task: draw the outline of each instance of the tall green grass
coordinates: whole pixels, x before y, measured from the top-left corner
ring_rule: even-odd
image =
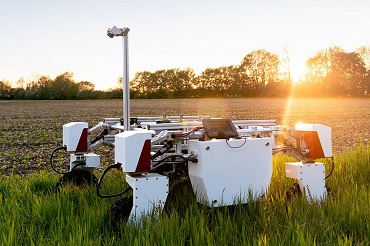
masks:
[[[107,219],[107,211],[118,198],[102,199],[97,196],[93,187],[84,189],[73,187],[65,187],[59,194],[53,191],[59,176],[51,173],[33,174],[25,177],[15,176],[0,178],[0,218],[0,245],[7,245],[186,245],[370,245],[370,196],[369,192],[370,178],[370,146],[361,144],[354,149],[335,155],[335,169],[332,175],[326,182],[332,191],[332,195],[324,201],[311,203],[300,197],[287,201],[286,192],[293,185],[293,180],[284,177],[284,163],[293,160],[287,157],[274,157],[274,172],[267,199],[261,202],[222,208],[210,208],[197,204],[192,194],[184,190],[161,215],[157,220],[144,220],[141,226],[123,223],[118,226]],[[116,173],[121,176],[105,180],[106,189],[119,191],[124,188],[124,174]],[[327,173],[331,167],[328,161]]]

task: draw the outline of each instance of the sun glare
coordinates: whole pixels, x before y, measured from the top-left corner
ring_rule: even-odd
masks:
[[[282,125],[289,125],[289,121],[293,99],[290,95],[287,99],[283,116]]]
[[[298,63],[292,63],[291,66],[291,78],[293,83],[297,83],[304,78],[304,74],[306,73],[306,66]]]
[[[298,56],[294,57],[291,57],[289,66],[290,68],[290,74],[292,82],[293,83],[298,83],[302,80],[304,79],[304,75],[307,71],[307,67],[305,63],[308,57]],[[291,90],[287,99],[284,112],[282,123],[284,125],[289,125],[290,123],[291,109],[294,102],[293,93],[294,87],[291,87]]]
[[[290,61],[290,74],[292,82],[293,83],[298,83],[304,79],[305,72],[306,74],[308,70],[308,69],[306,65],[306,61],[308,57],[304,57],[303,56],[299,57],[292,57]],[[291,109],[294,103],[294,99],[293,97],[294,91],[294,87],[291,87],[286,103],[282,122],[283,125],[287,125],[291,124],[290,120],[291,116]]]
[[[305,62],[307,58],[303,58],[299,57],[293,59],[293,56],[290,62],[290,72],[291,78],[293,83],[297,83],[304,78],[304,75],[307,71],[307,67],[305,63]]]

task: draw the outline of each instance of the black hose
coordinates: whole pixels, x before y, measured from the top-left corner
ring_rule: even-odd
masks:
[[[181,155],[170,155],[168,156],[167,156],[157,162],[156,163],[153,167],[151,171],[152,172],[157,168],[161,166],[166,164],[167,163],[161,164],[164,162],[168,159],[175,157],[175,158],[178,157],[183,159],[183,161],[177,163],[181,164],[186,163],[191,156],[190,156],[187,158],[186,158]]]
[[[231,146],[229,143],[229,139],[230,138],[226,137],[226,145],[227,144],[229,148],[240,148],[246,144],[246,142],[247,138],[244,138],[244,141],[241,145],[237,146]],[[226,136],[226,134],[224,135]]]
[[[108,134],[108,129],[104,129],[101,133],[96,136],[90,143],[91,144],[93,144],[98,141],[102,139],[104,136]]]
[[[162,155],[168,151],[173,147],[173,145],[172,141],[169,141],[160,148],[158,150],[152,157],[151,155],[151,160],[153,160],[158,157]]]
[[[332,167],[329,173],[325,178],[325,179],[329,178],[332,174],[334,169],[334,159],[335,158],[331,157],[332,165]]]
[[[131,187],[126,188],[125,190],[119,193],[115,194],[104,195],[100,194],[100,187],[104,177],[109,170],[113,168],[120,169],[121,169],[121,164],[115,164],[108,166],[103,173],[98,182],[97,187],[97,195],[102,198],[108,198],[120,196],[132,189]]]
[[[60,150],[66,150],[66,146],[60,146],[62,147],[58,147],[53,150],[50,157],[50,164],[52,168],[56,173],[61,174],[65,174],[68,172],[61,172],[57,170],[53,163],[53,159],[55,152],[59,151]]]

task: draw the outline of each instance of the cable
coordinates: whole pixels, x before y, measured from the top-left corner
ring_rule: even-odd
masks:
[[[244,141],[241,145],[237,146],[231,146],[229,143],[229,141],[230,137],[224,132],[226,131],[221,131],[218,133],[219,135],[223,134],[226,140],[226,144],[230,147],[228,148],[240,148],[246,144],[246,142],[247,138],[244,138]]]
[[[304,155],[300,150],[295,147],[284,147],[282,148],[276,148],[272,149],[273,156],[274,155],[279,153],[283,153],[283,155],[288,155],[293,157],[300,161],[305,162],[307,161],[307,156]]]
[[[186,158],[181,155],[170,155],[166,157],[165,157],[157,162],[153,167],[151,171],[151,172],[155,170],[157,168],[162,166],[166,164],[167,163],[161,164],[162,163],[166,160],[174,157],[178,157],[183,159],[183,161],[181,162],[177,162],[181,164],[187,162],[188,160],[192,155],[191,155],[187,158]]]
[[[104,177],[109,170],[113,168],[115,168],[119,170],[121,170],[121,164],[114,164],[109,166],[108,166],[103,173],[99,180],[97,184],[97,195],[102,198],[108,198],[120,196],[132,189],[131,187],[126,188],[125,190],[121,192],[116,194],[104,195],[100,194],[100,187]]]
[[[194,133],[194,132],[204,128],[203,126],[198,126],[187,132],[182,132],[180,133],[176,132],[172,134],[171,135],[172,138],[176,139],[180,139],[180,140],[184,137],[190,136],[189,135]]]
[[[281,148],[274,148],[272,149],[273,155],[279,153],[279,152],[283,152],[286,153],[288,151],[294,151],[301,152],[295,147],[285,147]]]
[[[157,161],[155,165],[153,165],[153,167],[152,171],[156,168],[162,165],[159,165],[166,160],[174,157],[176,158],[177,157],[182,158],[184,161],[180,163],[183,163],[185,160],[188,160],[188,158],[186,158],[181,155],[169,155],[158,161]]]
[[[173,147],[173,145],[172,141],[169,141],[160,148],[158,150],[152,157],[151,155],[151,160],[153,160],[158,157],[162,155],[168,151]]]
[[[50,164],[52,168],[56,173],[61,174],[65,174],[68,172],[61,172],[57,170],[53,163],[53,159],[55,152],[59,151],[60,150],[65,150],[68,148],[65,146],[60,146],[62,147],[58,147],[53,150],[50,157]]]
[[[91,145],[100,140],[103,138],[104,138],[104,136],[108,134],[108,129],[104,129],[101,133],[96,136],[90,143],[90,145]]]
[[[334,169],[334,159],[335,158],[331,157],[332,165],[332,167],[329,173],[325,178],[325,179],[329,178],[332,174]]]
[[[247,138],[244,138],[244,141],[241,145],[237,146],[231,146],[229,143],[229,139],[227,136],[226,141],[227,145],[231,148],[240,148],[246,144],[246,142]],[[225,135],[226,137],[226,134]]]

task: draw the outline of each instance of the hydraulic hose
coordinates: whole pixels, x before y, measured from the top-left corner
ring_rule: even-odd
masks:
[[[104,171],[98,182],[97,187],[97,195],[102,198],[108,198],[120,196],[132,189],[131,187],[126,188],[125,190],[119,193],[115,194],[104,195],[100,194],[100,187],[104,178],[104,177],[108,172],[110,169],[115,168],[118,170],[121,170],[121,164],[115,164],[108,166]]]
[[[90,145],[91,145],[100,140],[106,135],[108,134],[108,129],[104,129],[101,133],[96,136],[90,143]]]
[[[184,160],[180,162],[177,163],[181,164],[186,163],[191,156],[190,156],[187,158],[186,158],[181,155],[171,155],[166,157],[165,157],[154,164],[152,169],[151,172],[153,172],[153,171],[161,166],[166,165],[166,162],[165,162],[167,159],[176,158],[176,157],[181,158]]]
[[[173,145],[172,141],[169,141],[164,145],[152,156],[151,155],[151,160],[153,160],[159,156],[163,155],[165,153],[170,150],[173,146]]]
[[[334,169],[334,159],[335,158],[331,157],[332,166],[331,169],[329,173],[325,178],[325,179],[329,178],[332,174]]]
[[[52,168],[56,173],[61,174],[66,174],[66,172],[61,172],[57,170],[53,163],[53,158],[55,153],[60,150],[66,150],[66,146],[60,146],[62,147],[58,147],[53,150],[50,157],[50,164]]]

